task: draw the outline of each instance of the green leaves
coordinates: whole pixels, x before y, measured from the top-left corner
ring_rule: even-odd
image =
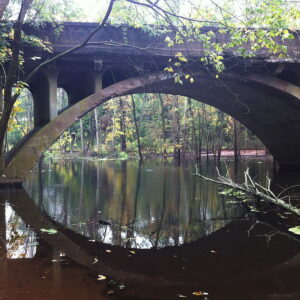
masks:
[[[225,189],[218,193],[221,195],[228,196],[230,198],[236,198],[240,200],[244,200],[246,198],[246,194],[241,191],[231,188],[227,189]]]
[[[42,231],[40,232],[46,233],[50,235],[57,234],[58,231],[52,228],[48,229],[43,228],[39,230]]]
[[[300,235],[300,226],[296,226],[294,227],[288,229],[288,230],[293,233],[299,235]]]

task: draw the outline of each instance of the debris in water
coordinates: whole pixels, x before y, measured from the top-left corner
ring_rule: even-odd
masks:
[[[102,275],[98,275],[98,276],[97,280],[102,281],[100,280],[105,280],[108,278],[106,276]]]

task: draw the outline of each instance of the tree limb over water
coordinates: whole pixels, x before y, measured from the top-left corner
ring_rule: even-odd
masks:
[[[232,189],[240,192],[239,197],[243,202],[247,202],[250,200],[261,201],[265,201],[271,203],[284,209],[299,217],[300,217],[300,209],[290,204],[285,201],[286,197],[279,197],[282,195],[282,191],[277,197],[271,190],[270,185],[271,180],[267,177],[267,183],[266,188],[253,180],[249,174],[249,168],[244,173],[244,182],[241,184],[234,182],[228,175],[224,176],[220,174],[219,170],[217,168],[217,179],[208,178],[199,173],[197,165],[196,167],[196,175],[203,179]],[[227,192],[230,194],[230,191]]]

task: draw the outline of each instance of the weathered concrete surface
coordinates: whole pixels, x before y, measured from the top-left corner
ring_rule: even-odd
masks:
[[[280,81],[281,85],[276,85],[279,79],[274,78],[274,83],[270,76],[263,77],[262,75],[248,74],[248,77],[243,78],[238,74],[224,74],[220,81],[203,72],[194,73],[195,83],[186,82],[182,85],[174,83],[173,77],[165,72],[158,72],[121,81],[89,96],[65,110],[52,121],[32,135],[18,150],[8,164],[4,174],[8,179],[23,181],[35,163],[40,157],[63,132],[82,116],[97,106],[112,98],[123,95],[145,92],[163,93],[186,96],[214,106],[232,116],[249,128],[257,135],[272,153],[282,167],[300,167],[300,139],[298,138],[300,130],[300,92],[298,97],[283,92],[287,83]],[[263,86],[260,81],[266,81]]]
[[[134,56],[148,56],[151,54],[155,56],[163,56],[167,57],[174,56],[176,52],[180,51],[190,57],[193,56],[198,57],[203,55],[203,48],[201,42],[186,41],[186,43],[168,47],[165,38],[174,36],[172,30],[163,34],[153,34],[150,30],[146,31],[140,28],[129,27],[125,25],[115,26],[108,25],[98,31],[90,41],[93,44],[76,51],[78,57],[88,54],[90,59],[92,59],[91,55],[99,55],[104,62],[107,58],[110,62],[112,57],[122,59],[125,55]],[[63,29],[59,35],[55,35],[52,24],[46,24],[39,28],[25,27],[25,32],[46,38],[50,41],[53,46],[54,53],[58,53],[77,45],[81,42],[97,27],[98,23],[87,23],[65,22],[63,25]],[[298,38],[281,42],[288,47],[288,53],[290,56],[290,61],[300,61],[300,42]],[[218,32],[220,28],[212,27],[202,27],[203,33],[211,31],[216,35],[210,40],[213,42],[229,42],[229,36]],[[251,60],[260,59],[272,59],[277,58],[266,49],[261,49],[255,52],[255,57]],[[230,56],[237,56],[233,48],[224,54]],[[41,53],[41,49],[34,48],[30,51],[37,53]]]

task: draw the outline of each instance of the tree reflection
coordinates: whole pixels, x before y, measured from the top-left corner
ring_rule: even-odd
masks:
[[[10,205],[6,202],[2,196],[3,192],[1,192],[0,199],[0,261],[3,268],[3,263],[6,259],[27,258],[31,258],[35,256],[36,250],[36,236],[34,232],[29,228],[27,228],[25,224],[21,219],[14,211]]]
[[[43,183],[43,206],[48,214],[56,221],[92,239],[129,248],[158,248],[170,245],[178,245],[195,240],[220,228],[235,218],[240,218],[243,209],[227,202],[218,193],[217,186],[200,180],[192,175],[195,171],[193,162],[182,161],[180,165],[175,165],[167,161],[163,163],[157,160],[141,163],[134,161],[93,161],[89,160],[73,161],[44,162]],[[37,197],[39,185],[34,173],[31,182],[31,187],[27,182],[27,189],[37,204],[39,201]],[[210,162],[202,164],[201,172],[210,177],[215,176],[215,165]],[[258,175],[265,172],[265,166],[254,162],[251,171]],[[227,167],[223,164],[221,168],[234,175],[235,171],[234,164],[229,163]],[[242,165],[238,173],[244,169]]]

